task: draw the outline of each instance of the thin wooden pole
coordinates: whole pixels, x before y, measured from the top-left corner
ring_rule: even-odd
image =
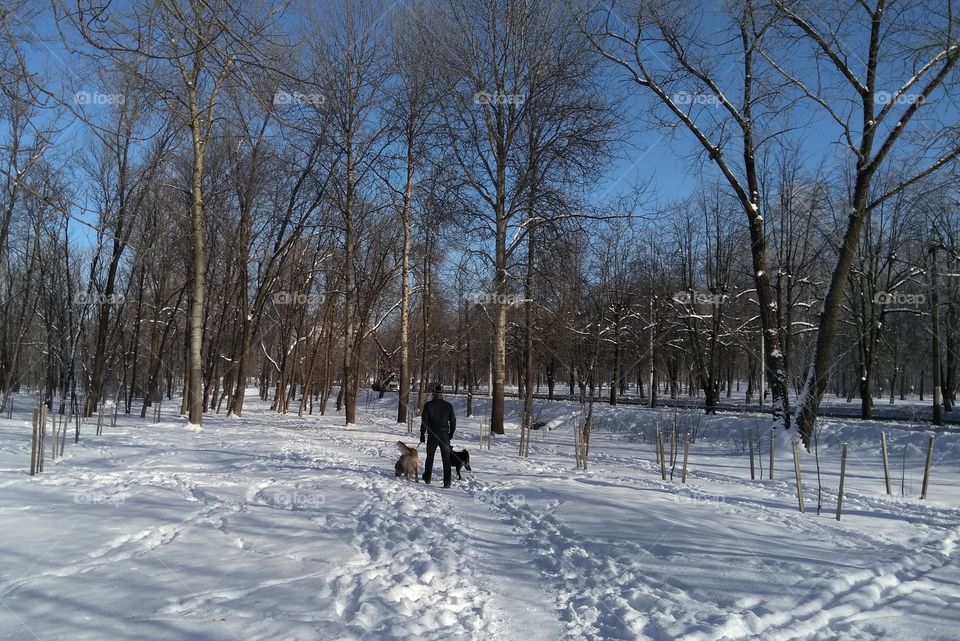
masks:
[[[80,424],[79,420],[74,420],[73,403],[72,397],[71,400],[68,404],[68,411],[66,419],[64,421],[64,431],[70,423],[75,423],[75,443],[79,443],[80,429]]]
[[[44,405],[41,409],[40,430],[38,441],[37,466],[37,472],[42,474],[44,467],[44,463],[46,428],[46,421],[47,415],[46,408]]]
[[[881,432],[881,446],[885,480],[886,494],[891,496],[891,485],[888,454],[885,432]]]
[[[46,422],[48,415],[48,408],[44,404],[41,408],[40,422],[41,420],[38,459],[38,472],[43,472],[45,465],[45,459],[46,439],[45,441],[47,427],[46,426]]]
[[[670,443],[670,448],[669,463],[672,471],[674,469],[676,458],[676,447],[677,433],[676,426],[675,424],[671,426]]]
[[[841,515],[845,480],[845,473],[847,457],[847,443],[843,443],[842,446],[840,480],[837,504],[836,517],[838,521],[841,519]]]
[[[686,432],[684,438],[684,450],[682,472],[682,483],[686,483],[687,470],[688,466],[688,458],[690,439],[690,433]]]
[[[32,436],[31,451],[30,472],[30,476],[36,475],[37,470],[37,452],[38,448],[39,420],[40,409],[35,407],[32,412]]]
[[[799,507],[800,512],[805,512],[800,467],[797,445],[797,441],[793,441],[793,454],[797,492]]]
[[[657,450],[661,471],[662,480],[666,481],[667,478],[666,473],[666,469],[664,457],[664,448],[662,436],[659,426],[656,431],[657,443]]]
[[[934,444],[934,436],[930,435],[928,443],[928,447],[924,472],[923,482],[922,486],[921,499],[926,499],[927,495],[928,485],[932,464]]]
[[[769,479],[774,481],[774,460],[775,444],[776,440],[775,438],[776,430],[771,428],[770,436],[769,457]]]
[[[753,434],[752,429],[748,429],[747,434],[749,451],[750,463],[750,467],[751,479],[754,480],[756,479],[755,470],[754,447],[753,440]]]
[[[56,458],[58,441],[58,431],[56,426],[57,424],[57,416],[55,413],[51,416],[54,426],[51,432],[51,440],[50,445],[51,449],[50,454],[50,460],[54,460]]]

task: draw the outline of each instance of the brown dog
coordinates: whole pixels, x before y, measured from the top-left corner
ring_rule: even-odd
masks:
[[[419,483],[419,455],[417,449],[406,446],[402,441],[397,441],[397,447],[401,454],[395,465],[395,476],[399,476],[403,475],[407,481],[412,477]]]

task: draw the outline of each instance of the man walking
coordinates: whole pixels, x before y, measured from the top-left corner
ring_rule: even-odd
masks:
[[[456,419],[452,405],[442,398],[443,386],[438,383],[434,387],[432,400],[426,403],[423,408],[421,423],[420,443],[426,442],[426,458],[423,479],[428,485],[431,481],[435,452],[439,446],[442,460],[444,488],[451,487],[451,454],[450,441],[455,433],[456,425]]]

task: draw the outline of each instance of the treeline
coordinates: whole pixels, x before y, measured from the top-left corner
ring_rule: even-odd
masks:
[[[359,389],[400,380],[397,420],[404,423],[433,381],[492,394],[490,429],[503,433],[504,386],[516,385],[524,399],[523,430],[534,422],[534,391],[572,395],[589,407],[600,388],[612,404],[622,395],[701,394],[708,412],[741,386],[748,403],[765,393],[778,427],[797,425],[807,443],[824,393],[860,398],[864,417],[876,398],[936,393],[937,412],[953,405],[957,386],[957,183],[957,17],[939,2],[897,3],[738,1],[695,11],[685,2],[600,5],[540,0],[432,0],[395,4],[356,0],[300,4],[271,0],[130,0],[124,3],[55,2],[42,8],[25,1],[3,4],[0,250],[0,390],[6,408],[14,391],[29,390],[61,410],[70,403],[89,416],[106,400],[144,416],[153,400],[182,393],[184,416],[197,425],[208,411],[242,415],[246,388],[253,384],[280,412],[344,411],[346,423],[355,423]],[[671,151],[697,179],[692,193],[678,198],[655,184],[622,185],[623,162]],[[42,66],[44,50],[63,57],[60,64]]]

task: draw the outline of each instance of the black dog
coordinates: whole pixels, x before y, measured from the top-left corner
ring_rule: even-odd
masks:
[[[469,452],[465,449],[459,452],[451,450],[451,463],[456,469],[458,480],[462,480],[460,472],[461,468],[465,468],[469,472],[473,472],[470,465]]]

